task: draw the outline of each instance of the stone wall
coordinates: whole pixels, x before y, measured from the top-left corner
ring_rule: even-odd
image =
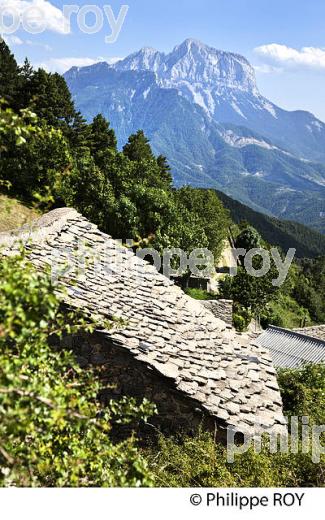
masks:
[[[203,305],[212,312],[214,316],[220,319],[229,325],[233,326],[233,300],[227,300],[221,299],[219,300],[212,300],[202,301]]]
[[[69,336],[62,340],[61,347],[68,349],[72,349],[81,368],[86,369],[90,367],[96,367],[102,386],[99,398],[104,406],[110,400],[125,396],[135,397],[141,400],[145,398],[157,405],[158,415],[151,418],[149,422],[153,427],[153,434],[158,431],[169,432],[185,431],[192,434],[201,426],[214,433],[217,439],[224,443],[226,436],[226,424],[221,419],[217,424],[216,419],[210,416],[201,408],[201,404],[180,394],[176,389],[171,378],[161,376],[158,372],[135,359],[127,350],[112,343],[103,335],[99,332],[91,335],[83,335]],[[150,430],[150,424],[146,430]]]

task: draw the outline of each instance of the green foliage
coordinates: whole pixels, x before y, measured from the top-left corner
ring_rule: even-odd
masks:
[[[237,304],[235,306],[233,318],[233,322],[235,327],[237,331],[242,332],[246,331],[251,322],[253,317],[251,312],[247,309]]]
[[[134,401],[125,399],[120,402],[114,402],[106,409],[101,408],[96,398],[99,391],[99,384],[94,373],[80,370],[70,353],[48,347],[49,336],[93,329],[83,319],[72,314],[63,315],[49,277],[44,273],[37,273],[24,256],[1,258],[0,269],[0,471],[0,486],[131,486],[150,485],[151,481],[146,462],[139,454],[133,436],[122,442],[111,442],[110,437],[112,423],[123,423],[146,418],[154,413],[154,408],[145,401],[139,408]]]
[[[33,125],[30,129],[29,135],[19,140],[19,146],[17,146],[17,140],[16,135],[7,132],[4,142],[5,150],[1,155],[0,168],[0,177],[10,182],[11,187],[10,194],[17,196],[29,202],[34,200],[35,196],[39,198],[46,196],[50,200],[54,201],[54,196],[53,187],[58,177],[66,175],[71,165],[72,159],[68,145],[61,131],[45,125],[39,126]]]
[[[325,470],[325,461],[324,456],[319,464],[313,463],[311,453],[270,454],[267,442],[265,442],[261,453],[256,453],[253,447],[243,454],[235,456],[234,463],[227,463],[227,452],[225,447],[215,443],[213,436],[208,433],[198,433],[194,438],[185,435],[179,438],[160,438],[159,446],[150,448],[146,454],[151,472],[154,474],[154,485],[158,487],[205,487],[209,488],[230,487],[297,487],[324,486]]]
[[[240,267],[236,276],[234,277],[226,276],[225,279],[220,282],[220,296],[227,299],[233,299],[235,303],[246,309],[251,311],[253,316],[258,317],[269,302],[274,299],[279,291],[279,288],[273,285],[272,280],[277,279],[277,272],[273,264],[268,273],[262,277],[256,277],[248,273],[245,268]],[[255,269],[260,268],[260,257],[256,256],[253,263]]]
[[[304,306],[308,310],[313,321],[320,323],[325,323],[325,300],[324,296],[325,292],[325,257],[320,257],[313,260],[306,259],[301,261],[296,282],[292,290],[292,295],[300,305]]]
[[[325,425],[325,364],[316,365],[308,364],[299,369],[283,369],[278,372],[278,380],[286,413],[290,416],[308,416],[311,424]]]
[[[190,296],[194,299],[199,300],[211,300],[216,299],[216,296],[213,294],[209,293],[209,292],[202,289],[188,288],[186,290],[185,288],[185,293]]]
[[[242,332],[246,331],[247,330],[247,326],[245,322],[245,320],[242,316],[238,314],[234,314],[233,317],[233,322],[235,327],[237,331]]]
[[[311,319],[308,310],[300,305],[289,295],[284,294],[280,291],[275,300],[271,301],[262,312],[261,317],[261,324],[263,328],[267,328],[270,324],[279,327],[292,329],[311,325]]]
[[[216,261],[218,260],[224,248],[224,243],[228,236],[228,229],[230,225],[229,215],[216,195],[215,190],[201,190],[193,188],[187,186],[178,190],[176,194],[177,200],[192,214],[199,215],[201,231],[207,238],[208,249],[212,252]]]
[[[7,107],[5,101],[0,99],[0,134],[1,138],[0,149],[0,157],[3,158],[3,152],[8,151],[8,143],[13,143],[18,147],[26,143],[27,139],[35,129],[33,123],[36,119],[36,115],[28,109],[21,110],[19,114],[17,114],[11,109]]]
[[[0,79],[0,99],[3,98],[9,103],[10,103],[16,108],[21,108],[17,106],[17,94],[20,89],[21,85],[19,81],[17,81],[19,77],[19,68],[15,59],[10,50],[4,41],[5,40],[0,39],[0,68],[1,72]]]
[[[72,165],[70,170],[65,171],[60,175],[56,175],[53,188],[54,198],[57,200],[62,200],[66,206],[74,207],[93,222],[97,222],[105,232],[107,229],[107,224],[114,207],[115,199],[112,187],[101,170],[96,166],[95,161],[91,155],[85,151],[84,153],[76,156],[72,161]]]
[[[236,239],[236,243],[235,244],[236,248],[242,248],[249,252],[252,249],[261,248],[261,244],[262,240],[260,235],[253,227],[249,226],[240,232]]]

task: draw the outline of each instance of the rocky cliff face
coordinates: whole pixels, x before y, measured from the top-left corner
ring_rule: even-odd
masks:
[[[242,56],[217,50],[207,46],[195,40],[188,39],[168,54],[161,53],[151,48],[145,48],[121,61],[116,64],[116,70],[148,70],[156,74],[158,84],[165,88],[176,88],[188,99],[200,105],[211,115],[215,115],[217,110],[217,98],[226,94],[227,90],[245,92],[254,95],[258,95],[254,70],[246,59]]]

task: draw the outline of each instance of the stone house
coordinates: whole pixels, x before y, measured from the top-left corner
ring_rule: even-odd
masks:
[[[23,240],[29,259],[39,270],[50,264],[57,286],[57,290],[63,304],[104,320],[120,319],[112,329],[96,331],[92,336],[75,336],[65,340],[67,347],[73,348],[82,367],[92,365],[101,366],[103,391],[101,396],[104,400],[113,396],[129,395],[148,399],[156,403],[159,412],[154,424],[175,429],[180,427],[192,430],[200,424],[223,438],[228,427],[240,432],[285,431],[285,422],[282,411],[282,404],[274,367],[268,350],[254,342],[242,341],[240,336],[228,325],[200,303],[185,295],[181,289],[146,262],[102,232],[73,209],[61,208],[44,215],[30,226],[14,232],[0,234],[0,246],[5,254],[13,254]]]

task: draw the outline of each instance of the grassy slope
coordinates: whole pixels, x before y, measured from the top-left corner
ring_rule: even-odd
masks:
[[[35,210],[27,207],[15,199],[10,198],[4,195],[0,195],[0,232],[7,231],[17,228],[25,224],[30,222],[39,216],[38,212]]]

